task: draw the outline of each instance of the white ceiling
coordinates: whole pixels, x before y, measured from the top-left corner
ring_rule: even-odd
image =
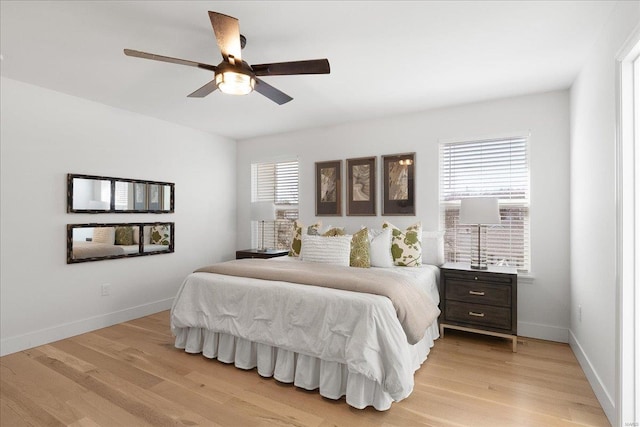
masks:
[[[1,74],[5,77],[236,139],[330,125],[483,100],[569,88],[616,2],[610,1],[330,1],[50,1],[0,1],[0,34]],[[124,56],[123,49],[127,48],[217,65],[221,59],[207,13],[209,9],[239,18],[241,33],[249,39],[242,57],[250,64],[328,57],[332,68],[330,75],[276,76],[262,78],[295,99],[281,107],[255,92],[247,96],[229,96],[216,91],[202,100],[185,97],[214,77],[206,70]]]

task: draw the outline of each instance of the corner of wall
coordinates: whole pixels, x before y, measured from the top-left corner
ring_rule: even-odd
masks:
[[[569,343],[569,331],[567,328],[549,325],[545,325],[527,322],[518,321],[518,335],[533,338],[557,342],[564,343]]]
[[[616,420],[616,406],[614,400],[607,391],[600,377],[577,339],[571,330],[569,330],[569,344],[588,380],[594,392],[606,415],[609,420]]]

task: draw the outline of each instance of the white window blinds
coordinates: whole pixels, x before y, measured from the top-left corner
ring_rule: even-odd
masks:
[[[125,182],[116,181],[115,190],[115,205],[116,209],[127,209],[129,205],[129,183]]]
[[[266,201],[273,202],[276,208],[276,220],[264,222],[264,235],[265,239],[264,246],[270,248],[285,249],[289,247],[291,236],[292,226],[291,222],[298,218],[298,195],[299,169],[298,160],[274,163],[260,163],[252,164],[252,202]],[[255,221],[252,226],[252,240],[255,248],[259,245],[262,223]]]
[[[470,246],[472,227],[458,224],[460,200],[467,197],[499,197],[501,220],[501,224],[488,227],[486,244],[488,264],[493,264],[514,266],[521,272],[528,272],[530,268],[529,209],[529,173],[527,137],[512,138],[440,144],[440,199],[441,215],[445,231],[445,252],[447,261],[458,262],[468,262],[470,258]]]

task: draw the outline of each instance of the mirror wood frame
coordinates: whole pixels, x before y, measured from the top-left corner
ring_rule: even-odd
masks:
[[[67,213],[159,213],[174,213],[175,203],[175,183],[154,181],[135,179],[99,176],[93,175],[73,174],[69,173],[67,176]],[[115,192],[116,182],[123,182],[127,183],[151,185],[166,186],[170,186],[169,210],[155,209],[116,209],[115,204]],[[101,181],[109,181],[111,186],[110,197],[110,205],[109,209],[73,209],[74,179],[83,179]]]
[[[75,224],[67,224],[67,264],[71,264],[112,259],[127,258],[143,256],[156,255],[174,253],[175,249],[175,222],[145,222],[143,223],[97,223]],[[100,228],[102,227],[138,227],[139,239],[138,248],[138,252],[134,253],[82,258],[74,258],[73,253],[73,230],[79,228]],[[169,234],[170,238],[167,250],[161,250],[144,252],[144,227],[161,226],[164,225],[169,226]]]

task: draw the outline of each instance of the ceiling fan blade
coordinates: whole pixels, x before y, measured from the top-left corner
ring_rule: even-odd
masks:
[[[259,93],[280,105],[284,104],[292,100],[293,98],[272,86],[260,79],[256,78],[255,91],[259,92]]]
[[[241,47],[239,26],[238,19],[233,17],[215,12],[209,11],[209,15],[219,48],[225,61],[230,62],[229,58],[230,56],[239,61],[241,61]]]
[[[135,57],[136,57],[177,64],[190,66],[199,68],[204,69],[215,72],[217,69],[217,67],[212,65],[200,63],[194,61],[186,60],[164,56],[128,49],[124,49],[125,55]]]
[[[253,72],[258,76],[288,75],[305,74],[330,74],[330,65],[328,59],[316,59],[314,60],[294,61],[277,63],[252,65]]]
[[[202,98],[208,95],[217,89],[217,86],[214,79],[201,87],[195,91],[188,95],[188,97],[201,98]]]

